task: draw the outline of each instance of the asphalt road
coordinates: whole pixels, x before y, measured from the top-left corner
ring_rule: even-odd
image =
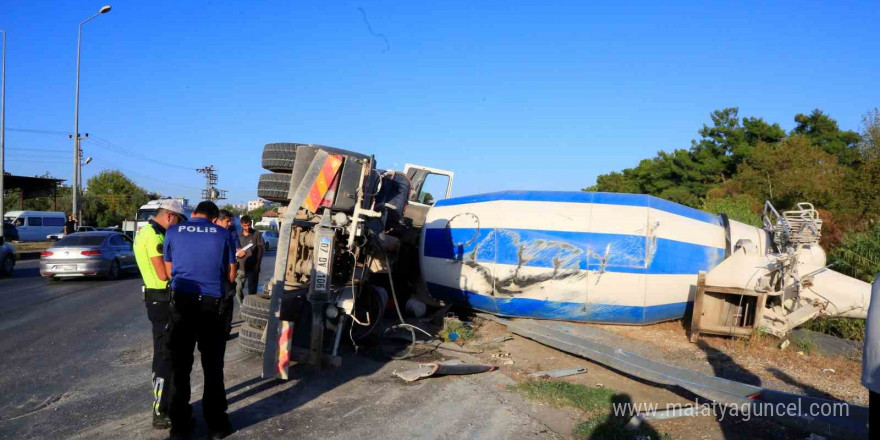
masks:
[[[0,281],[0,438],[165,439],[168,433],[149,427],[151,342],[149,325],[139,291],[140,281],[135,273],[118,281],[84,280],[49,282],[39,276],[38,261],[19,261],[12,277]],[[391,375],[394,370],[411,368],[415,362],[390,362],[379,355],[359,355],[346,351],[342,368],[317,373],[303,366],[292,367],[290,381],[261,380],[261,359],[241,353],[235,340],[229,341],[226,354],[226,383],[230,417],[237,432],[229,438],[253,439],[298,438],[347,439],[510,439],[559,438],[535,417],[535,407],[503,390],[510,379],[498,372],[464,377],[446,377],[405,384]],[[193,375],[193,396],[199,428],[194,439],[207,435],[200,416],[201,370],[196,358]],[[271,270],[274,262],[266,260],[263,267]]]

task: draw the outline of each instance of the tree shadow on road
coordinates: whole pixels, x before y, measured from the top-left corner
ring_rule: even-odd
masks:
[[[800,381],[780,370],[775,368],[767,368],[766,370],[772,374],[775,377],[785,383],[799,388],[802,392],[809,396],[822,398],[832,400],[837,400],[835,397],[815,387]]]
[[[713,367],[714,376],[756,386],[761,386],[762,382],[760,377],[739,364],[729,355],[713,347],[703,340],[698,340],[696,344],[706,355],[706,360]]]

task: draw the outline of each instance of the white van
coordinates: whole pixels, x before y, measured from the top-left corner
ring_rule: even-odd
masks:
[[[20,241],[45,241],[48,235],[53,234],[62,233],[64,228],[66,217],[64,212],[32,211],[10,211],[5,213],[4,217],[6,221],[12,222],[16,227],[18,231]]]

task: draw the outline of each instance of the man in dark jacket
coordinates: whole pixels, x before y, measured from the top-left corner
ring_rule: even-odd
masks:
[[[242,300],[245,292],[245,284],[247,287],[247,294],[252,295],[257,293],[257,285],[263,256],[265,249],[265,245],[260,232],[252,228],[252,219],[246,215],[241,217],[240,221],[241,225],[241,231],[237,234],[242,249],[251,243],[253,245],[250,249],[246,250],[244,256],[238,259],[237,288],[237,294],[240,300]]]

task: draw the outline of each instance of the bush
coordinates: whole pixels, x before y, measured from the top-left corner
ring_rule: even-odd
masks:
[[[809,321],[800,327],[806,329],[826,334],[845,339],[857,341],[863,341],[865,336],[865,320],[862,319],[848,318],[823,317]]]
[[[839,246],[832,251],[829,260],[835,270],[850,276],[871,282],[880,271],[880,223],[865,232],[852,232],[845,234]]]
[[[750,195],[746,194],[737,194],[720,198],[707,198],[703,203],[703,210],[715,214],[726,214],[729,219],[738,221],[747,224],[758,227],[763,226],[762,217],[759,210],[762,205],[757,199]]]

